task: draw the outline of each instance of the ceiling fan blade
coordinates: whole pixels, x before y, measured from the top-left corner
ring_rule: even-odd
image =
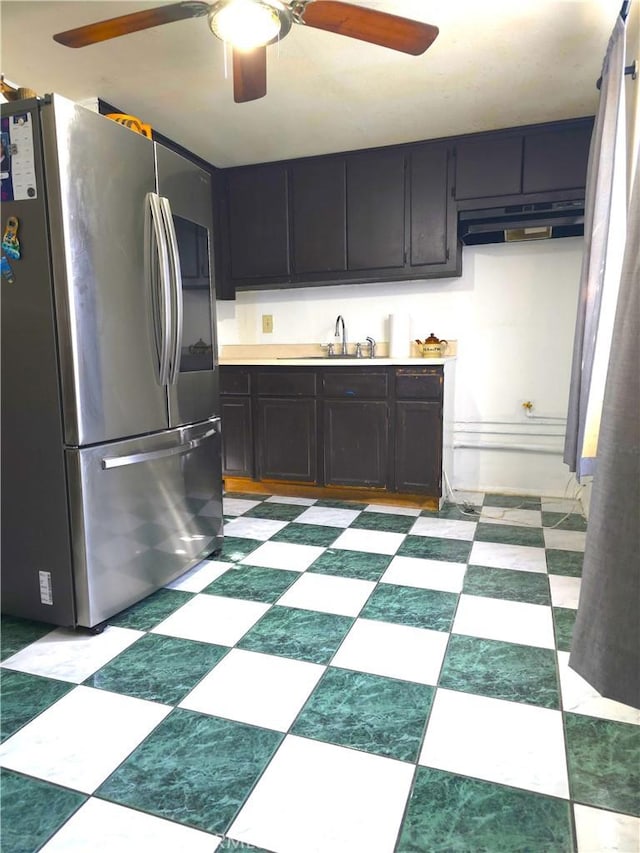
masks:
[[[420,55],[430,46],[440,32],[436,26],[411,20],[387,13],[335,0],[313,0],[306,7],[302,16],[303,22],[309,26],[368,42],[413,55]]]
[[[234,102],[241,103],[256,100],[266,95],[266,46],[261,46],[248,51],[242,52],[238,50],[233,50],[233,72]]]
[[[151,28],[167,23],[204,15],[208,13],[210,6],[204,2],[181,2],[120,16],[59,33],[53,36],[55,41],[67,47],[79,48],[145,29]]]

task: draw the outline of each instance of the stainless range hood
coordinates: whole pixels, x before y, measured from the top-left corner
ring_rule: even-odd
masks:
[[[469,245],[533,240],[573,236],[582,236],[584,232],[584,200],[573,200],[564,202],[555,202],[514,205],[497,208],[487,208],[459,212],[459,236],[464,245]]]

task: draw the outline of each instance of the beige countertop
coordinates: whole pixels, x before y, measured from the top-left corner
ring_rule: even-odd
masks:
[[[403,358],[380,357],[372,358],[341,358],[337,356],[331,357],[290,357],[268,358],[247,357],[243,358],[221,358],[219,362],[220,366],[267,366],[290,367],[296,366],[313,367],[344,367],[363,368],[383,366],[424,366],[443,365],[454,360],[456,357],[436,358],[413,357]]]

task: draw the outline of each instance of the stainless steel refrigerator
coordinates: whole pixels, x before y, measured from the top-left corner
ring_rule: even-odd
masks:
[[[2,611],[59,625],[95,627],[173,579],[222,546],[222,515],[219,404],[215,330],[215,300],[212,285],[212,197],[210,175],[176,153],[92,111],[56,95],[2,106],[2,230],[17,218],[16,247],[5,240],[2,283]]]

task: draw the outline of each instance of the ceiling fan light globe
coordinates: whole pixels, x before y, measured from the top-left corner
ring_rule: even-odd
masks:
[[[271,43],[283,35],[282,21],[277,9],[269,3],[258,0],[225,0],[214,5],[209,16],[209,24],[213,33],[222,40],[241,50],[248,50]]]

